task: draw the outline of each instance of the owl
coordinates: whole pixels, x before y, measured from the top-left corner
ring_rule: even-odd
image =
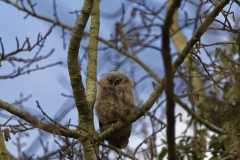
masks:
[[[106,129],[110,127],[114,123],[120,120],[124,120],[124,116],[125,117],[133,112],[134,106],[134,97],[132,89],[132,83],[130,79],[124,74],[120,72],[114,71],[112,71],[103,76],[100,80],[96,98],[96,112],[99,122],[100,130],[101,132]],[[131,125],[130,125],[115,133],[106,139],[110,145],[120,149],[123,149],[127,147],[131,131]]]

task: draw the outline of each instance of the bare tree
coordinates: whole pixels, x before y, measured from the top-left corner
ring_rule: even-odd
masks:
[[[240,87],[240,38],[239,27],[240,17],[235,17],[235,13],[240,4],[238,0],[204,0],[160,1],[131,0],[119,2],[92,0],[84,0],[82,7],[69,12],[73,16],[77,16],[74,26],[69,25],[61,20],[56,0],[52,0],[53,12],[53,18],[49,15],[43,15],[38,12],[38,1],[34,0],[1,0],[1,4],[17,9],[26,14],[25,19],[31,17],[37,20],[45,22],[50,26],[46,33],[38,33],[36,42],[27,37],[22,44],[16,37],[16,48],[9,52],[5,50],[4,38],[0,38],[1,56],[1,66],[0,71],[10,64],[13,69],[10,73],[0,75],[0,79],[5,81],[35,72],[57,66],[65,62],[57,61],[39,67],[38,62],[49,59],[56,50],[52,49],[45,55],[43,51],[47,44],[54,43],[48,40],[55,30],[61,30],[63,49],[66,55],[69,76],[72,91],[72,95],[61,94],[68,99],[54,117],[50,116],[43,108],[40,101],[36,101],[37,111],[27,111],[24,106],[32,97],[20,95],[20,99],[12,103],[0,98],[0,113],[3,121],[0,126],[4,137],[0,136],[0,159],[48,159],[52,158],[65,159],[83,159],[90,160],[95,159],[156,159],[203,159],[208,156],[214,159],[237,159],[240,155],[239,131]],[[115,123],[100,133],[94,123],[94,105],[96,100],[97,80],[102,74],[112,70],[124,72],[132,79],[135,96],[135,106],[134,112]],[[132,136],[141,140],[131,141],[125,150],[121,150],[105,143],[103,141],[113,134],[133,124]],[[24,144],[20,141],[31,134],[32,130],[38,130],[42,137],[36,138],[30,148],[36,150],[41,148],[44,154],[40,155],[22,151]],[[5,145],[13,136],[17,138],[15,144],[19,155],[11,155]],[[74,123],[64,117],[75,107],[79,123]],[[55,150],[49,150],[49,144],[45,143],[49,135],[54,136]],[[108,3],[116,3],[116,6],[106,6],[114,8],[114,13],[102,9]],[[185,124],[183,131],[177,124]],[[35,53],[30,58],[24,53]],[[105,26],[108,30],[107,36],[104,32]],[[68,47],[68,52],[64,49]]]

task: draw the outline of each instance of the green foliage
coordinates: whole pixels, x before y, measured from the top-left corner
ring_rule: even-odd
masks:
[[[166,147],[163,147],[161,151],[158,156],[158,160],[162,160],[167,154],[167,150],[168,151]]]
[[[198,130],[196,135],[194,137],[188,136],[182,137],[177,144],[178,155],[178,159],[184,159],[186,158],[192,160],[202,160],[206,157],[205,153],[206,147],[206,130]]]

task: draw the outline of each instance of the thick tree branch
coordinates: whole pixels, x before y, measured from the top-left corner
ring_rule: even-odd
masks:
[[[87,72],[86,87],[86,96],[88,104],[89,107],[93,109],[96,97],[96,87],[97,77],[96,79],[97,72],[96,74],[97,68],[97,50],[98,46],[99,28],[100,23],[99,6],[99,0],[95,0],[94,3],[91,16],[90,36],[90,37],[87,51],[88,55]]]
[[[169,38],[171,25],[172,25],[174,12],[177,11],[178,7],[180,6],[181,2],[180,0],[178,1],[171,0],[168,5],[166,16],[164,24],[162,28],[162,36],[163,34],[162,41],[162,53],[164,64],[165,69],[166,85],[166,89],[165,89],[167,100],[166,106],[167,122],[167,128],[166,133],[167,131],[167,136],[168,156],[169,160],[175,160],[176,158],[175,137],[175,112],[174,91],[174,87],[173,78],[174,72],[172,72],[172,64],[171,66],[172,61],[172,57],[170,51],[170,42]]]
[[[90,109],[87,105],[87,103],[85,95],[85,90],[83,85],[82,78],[80,72],[80,70],[78,58],[78,54],[81,40],[83,36],[83,33],[87,23],[92,10],[93,4],[93,0],[87,1],[89,0],[85,0],[82,8],[81,13],[73,29],[73,32],[71,37],[69,46],[68,51],[68,68],[71,84],[73,91],[75,103],[78,111],[78,117],[80,122],[79,124],[90,121],[92,121],[91,117],[89,117]]]
[[[82,37],[83,37],[84,29],[85,28],[89,18],[92,11],[93,5],[94,4],[95,9],[99,7],[98,6],[99,1],[97,0],[85,0],[83,6],[81,10],[81,13],[73,29],[73,32],[71,37],[69,46],[68,51],[68,67],[71,84],[73,91],[75,103],[78,111],[79,123],[79,127],[76,129],[80,132],[85,132],[85,134],[89,133],[93,133],[95,132],[94,128],[92,107],[88,105],[83,84],[79,66],[78,55],[80,44]],[[78,140],[81,141],[84,148],[84,156],[86,160],[93,160],[97,159],[98,155],[98,150],[96,146],[92,144],[91,140],[89,138],[83,139],[79,138]],[[96,53],[90,53],[88,59],[96,63]],[[94,19],[96,15],[93,15],[93,19],[91,25],[91,27],[96,24],[92,23],[97,19]],[[90,71],[92,71],[97,68],[93,66],[92,70]],[[94,14],[95,13],[100,11],[94,10]],[[90,54],[95,54],[95,58],[93,55]],[[90,85],[92,85],[92,81],[91,81]],[[91,101],[92,105],[93,105],[92,99]],[[96,85],[95,82],[93,85]],[[94,95],[90,95],[88,96],[92,96]],[[89,72],[89,67],[88,70]]]
[[[89,43],[87,51],[88,55],[87,71],[86,88],[86,100],[87,98],[88,107],[92,113],[88,115],[91,116],[91,123],[89,128],[88,125],[87,123],[84,127],[87,128],[88,132],[94,132],[94,126],[93,121],[94,123],[93,112],[93,108],[95,103],[96,95],[96,87],[97,77],[96,79],[97,71],[97,56],[98,40],[99,32],[100,18],[99,0],[94,0],[91,16],[90,36]],[[92,159],[97,159],[99,152],[98,145],[92,145],[89,150],[90,156],[92,153]],[[89,141],[85,144],[90,145],[87,143],[92,143],[91,140],[87,140]],[[84,150],[87,150],[86,146]]]

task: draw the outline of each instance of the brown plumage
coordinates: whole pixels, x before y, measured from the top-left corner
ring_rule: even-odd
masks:
[[[99,122],[100,130],[101,132],[119,120],[123,119],[133,111],[134,105],[134,98],[132,88],[132,83],[130,79],[124,74],[120,72],[114,71],[112,71],[103,76],[100,80],[97,94],[96,107],[96,111]],[[131,130],[131,125],[125,128],[124,128],[120,131],[116,132],[106,139],[108,142],[108,144],[112,145],[120,149],[125,148],[126,148],[128,144],[128,140],[130,136]]]

